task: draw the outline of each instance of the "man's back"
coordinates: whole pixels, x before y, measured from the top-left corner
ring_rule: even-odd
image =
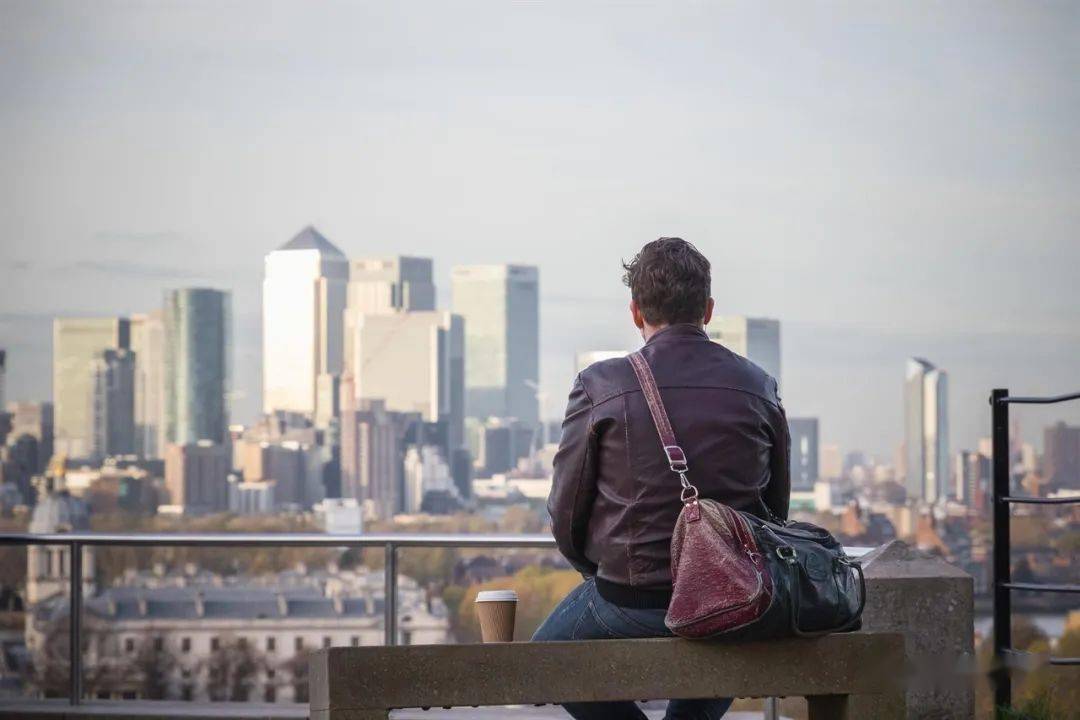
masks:
[[[582,571],[596,575],[599,592],[614,603],[639,607],[664,606],[670,591],[670,538],[681,506],[679,478],[670,468],[629,360],[621,358],[595,363],[580,374],[571,393],[560,449],[555,461],[553,490],[549,502],[555,536],[563,553]],[[690,477],[703,497],[716,499],[738,509],[763,514],[763,500],[775,514],[786,517],[790,484],[788,466],[789,440],[786,420],[774,380],[760,368],[710,340],[698,326],[676,323],[653,334],[642,350],[656,378],[676,436],[687,457]]]

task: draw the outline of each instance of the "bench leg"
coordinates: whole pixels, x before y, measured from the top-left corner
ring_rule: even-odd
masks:
[[[808,713],[809,720],[855,720],[854,716],[850,711],[850,698],[846,695],[818,695],[807,697]]]

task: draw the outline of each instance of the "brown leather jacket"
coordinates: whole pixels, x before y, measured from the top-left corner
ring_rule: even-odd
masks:
[[[636,377],[627,358],[597,362],[579,374],[571,390],[559,449],[554,461],[554,481],[548,504],[554,535],[561,553],[582,573],[596,576],[601,595],[622,605],[665,608],[670,592],[670,540],[681,507],[679,478],[670,469]],[[651,336],[642,351],[655,376],[676,436],[688,459],[689,477],[701,494],[742,510],[764,514],[763,502],[778,516],[787,517],[790,490],[788,425],[775,380],[757,366],[713,341],[697,326],[682,324],[667,327]]]

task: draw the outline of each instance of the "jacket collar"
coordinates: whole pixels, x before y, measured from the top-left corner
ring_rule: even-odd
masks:
[[[700,339],[708,340],[708,335],[704,330],[696,325],[687,323],[680,323],[667,326],[653,334],[645,344],[647,346],[659,343],[663,343],[685,338]]]

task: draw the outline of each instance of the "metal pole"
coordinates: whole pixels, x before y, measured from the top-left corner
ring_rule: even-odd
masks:
[[[388,541],[385,545],[385,576],[384,624],[385,636],[384,645],[391,646],[397,644],[396,582],[397,578],[397,571],[396,544]]]
[[[82,697],[82,659],[81,636],[82,588],[82,547],[80,543],[72,542],[70,546],[70,559],[69,563],[70,579],[69,612],[70,619],[69,628],[70,633],[69,640],[69,701],[71,705],[79,705]]]
[[[1006,656],[1011,646],[1011,600],[1010,589],[1004,585],[1011,580],[1010,563],[1010,509],[1007,499],[1010,493],[1009,405],[1005,400],[1008,396],[1008,389],[994,389],[991,396],[992,412],[992,492],[993,564],[992,576],[993,620],[995,706],[1011,706],[1011,681]]]
[[[768,697],[764,699],[763,706],[763,712],[764,720],[779,720],[779,702],[777,697]]]

